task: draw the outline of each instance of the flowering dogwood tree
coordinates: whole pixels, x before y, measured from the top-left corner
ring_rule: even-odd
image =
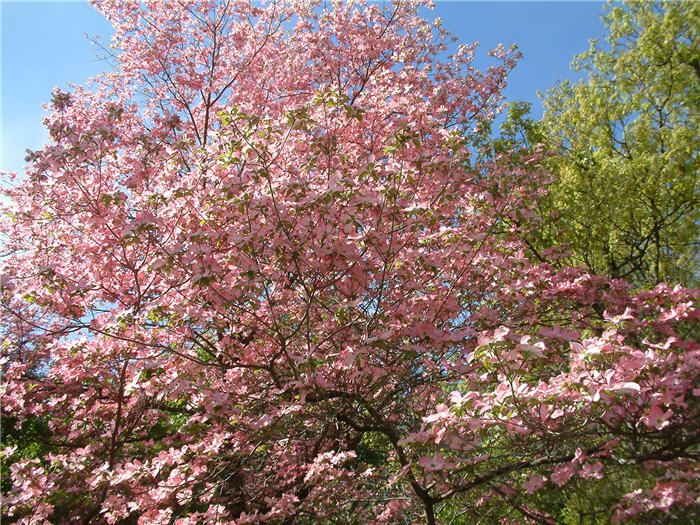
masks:
[[[3,416],[18,427],[30,423],[44,430],[30,433],[42,453],[24,454],[26,443],[11,443],[2,452],[11,474],[2,515],[16,523],[384,523],[500,521],[555,523],[567,521],[568,501],[592,487],[611,486],[602,518],[692,516],[698,493],[698,394],[697,291],[666,287],[631,294],[626,284],[571,269],[560,271],[529,261],[520,234],[538,226],[534,201],[546,179],[531,175],[539,155],[476,165],[470,158],[470,136],[497,111],[505,78],[517,58],[514,50],[494,49],[495,65],[483,74],[471,67],[473,45],[445,57],[449,35],[417,16],[418,4],[187,2],[181,4],[101,0],[94,3],[114,24],[116,70],[70,92],[55,91],[47,121],[50,143],[30,155],[26,174],[6,195],[2,268]]]

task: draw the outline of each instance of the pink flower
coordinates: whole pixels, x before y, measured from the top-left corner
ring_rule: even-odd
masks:
[[[554,473],[550,476],[550,480],[554,483],[559,487],[561,487],[566,484],[571,477],[575,474],[575,469],[572,464],[568,463],[557,468]]]
[[[638,383],[632,382],[627,382],[625,383],[619,383],[613,386],[613,390],[618,393],[623,394],[627,394],[631,395],[636,394],[640,394],[641,389]]]
[[[583,478],[587,478],[600,479],[603,477],[601,471],[603,466],[601,462],[597,462],[593,464],[584,464],[581,471],[579,475]]]
[[[464,400],[464,399],[460,392],[458,391],[454,391],[450,393],[449,398],[452,403],[460,407]]]
[[[527,494],[531,494],[538,490],[546,484],[548,478],[541,476],[536,476],[532,475],[529,480],[523,484]]]
[[[664,412],[662,408],[658,405],[654,405],[640,420],[648,426],[660,430],[664,428],[670,424],[669,420],[673,414],[673,411],[669,409]]]
[[[503,326],[499,326],[494,332],[494,341],[499,342],[504,340],[506,336],[510,333],[510,329],[507,327]]]
[[[431,433],[428,431],[422,431],[414,433],[410,433],[403,439],[399,440],[398,444],[401,445],[412,442],[421,443],[427,442],[431,438]]]
[[[444,404],[439,404],[436,408],[436,413],[430,415],[424,418],[425,423],[429,423],[434,422],[440,420],[446,420],[451,418],[450,410],[448,406]]]
[[[447,461],[437,450],[432,458],[428,457],[423,457],[419,459],[419,465],[423,468],[428,471],[435,471],[449,469],[454,468],[456,464]]]

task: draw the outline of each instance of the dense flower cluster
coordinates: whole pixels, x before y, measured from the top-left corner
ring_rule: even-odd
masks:
[[[497,111],[505,78],[517,58],[513,50],[493,50],[498,65],[481,74],[470,65],[474,46],[441,60],[450,35],[420,18],[412,1],[392,5],[222,2],[145,3],[102,0],[95,3],[115,25],[119,69],[69,93],[56,91],[47,124],[51,142],[31,155],[27,175],[10,191],[2,226],[7,254],[2,260],[3,416],[45,424],[40,458],[5,449],[12,482],[3,513],[16,523],[193,523],[426,522],[499,506],[500,518],[552,522],[550,499],[577,484],[629,479],[630,492],[615,495],[617,518],[692,505],[696,498],[700,347],[697,342],[697,291],[664,286],[632,295],[624,282],[530,262],[521,234],[538,225],[533,203],[546,181],[531,170],[541,155],[503,157],[482,166],[471,160],[471,134]]]

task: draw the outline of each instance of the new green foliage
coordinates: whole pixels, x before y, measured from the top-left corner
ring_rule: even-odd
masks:
[[[696,284],[698,280],[698,166],[698,113],[700,98],[700,52],[698,41],[700,22],[700,4],[693,2],[628,2],[608,5],[604,18],[609,34],[604,42],[592,41],[588,51],[575,57],[572,67],[587,74],[582,80],[562,82],[545,95],[543,120],[535,122],[528,117],[528,105],[512,104],[508,120],[503,124],[496,150],[525,144],[528,148],[541,141],[554,153],[546,162],[555,179],[548,197],[540,201],[546,221],[532,239],[533,247],[538,253],[560,244],[568,245],[567,264],[589,266],[595,273],[624,278],[639,286],[652,285],[662,281]]]

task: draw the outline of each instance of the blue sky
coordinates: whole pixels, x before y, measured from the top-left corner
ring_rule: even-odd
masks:
[[[101,35],[107,43],[112,29],[108,22],[85,1],[61,1],[45,2],[0,0],[1,95],[0,100],[1,125],[0,170],[22,171],[26,149],[38,149],[47,138],[41,123],[44,114],[42,104],[50,99],[52,89],[57,86],[65,89],[69,83],[80,84],[109,66],[96,58],[100,51],[83,35]],[[603,3],[595,1],[585,2],[438,1],[434,10],[425,14],[430,17],[441,17],[445,27],[458,37],[460,43],[481,42],[475,63],[480,68],[490,64],[486,52],[500,42],[507,44],[516,43],[525,56],[511,75],[506,93],[509,100],[524,100],[534,103],[534,114],[538,117],[542,110],[536,93],[554,86],[557,81],[572,77],[569,67],[573,55],[588,49],[588,39],[604,37],[604,27],[599,17],[603,12]]]

